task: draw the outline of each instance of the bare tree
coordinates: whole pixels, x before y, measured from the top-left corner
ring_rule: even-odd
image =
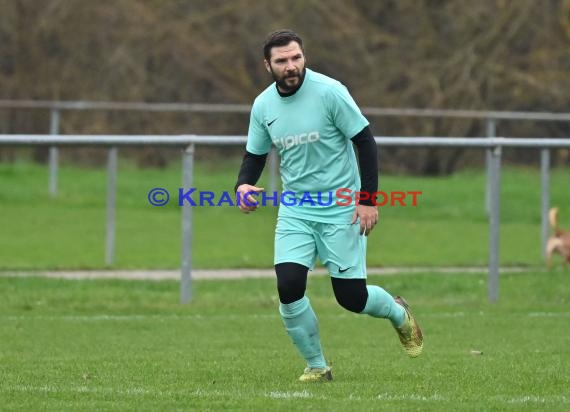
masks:
[[[184,1],[134,0],[0,0],[0,98],[17,99],[248,103],[271,81],[262,64],[262,41],[268,32],[285,26],[298,31],[305,39],[309,65],[346,83],[361,106],[544,111],[568,111],[570,100],[570,48],[570,0],[479,0],[389,0],[372,2],[365,0],[294,0],[286,2],[205,0]],[[62,132],[91,133],[245,133],[247,116],[122,113],[123,114],[66,112],[62,121]],[[475,136],[485,134],[483,122],[469,119],[401,119],[371,118],[374,132],[385,135]],[[383,167],[423,174],[448,174],[474,156],[461,150],[417,150],[383,149]],[[501,135],[556,136],[569,134],[569,124],[542,124],[526,122],[504,122],[499,125]],[[3,130],[17,132],[46,132],[46,113],[11,112],[0,117]],[[151,158],[160,154],[153,151],[143,155]]]

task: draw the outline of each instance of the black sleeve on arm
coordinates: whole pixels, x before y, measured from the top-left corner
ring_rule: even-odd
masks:
[[[371,195],[378,190],[378,152],[376,143],[368,125],[363,130],[350,139],[356,145],[360,170],[361,184],[361,191],[369,193]],[[360,204],[371,206],[375,206],[371,199],[367,200],[361,200]]]
[[[259,155],[254,154],[246,151],[240,168],[236,185],[234,187],[234,193],[236,193],[238,187],[242,184],[246,184],[255,185],[260,177],[265,165],[267,154]]]

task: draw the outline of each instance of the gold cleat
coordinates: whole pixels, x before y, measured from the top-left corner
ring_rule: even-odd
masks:
[[[304,382],[324,382],[333,380],[331,367],[321,368],[312,368],[306,367],[303,374],[299,377],[299,381]]]
[[[419,325],[412,314],[408,305],[404,298],[397,296],[394,298],[396,303],[402,306],[405,311],[405,320],[403,326],[395,328],[404,350],[410,357],[417,357],[422,353],[423,343],[423,335]]]

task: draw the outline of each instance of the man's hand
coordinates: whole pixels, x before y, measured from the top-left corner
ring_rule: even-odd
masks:
[[[263,192],[265,188],[258,188],[258,187],[246,184],[241,184],[237,189],[236,195],[237,199],[238,207],[242,212],[247,213],[255,211],[259,206],[259,202],[253,194]]]
[[[352,219],[352,225],[356,222],[359,217],[360,219],[360,235],[365,234],[367,237],[378,221],[378,210],[376,206],[357,205]]]

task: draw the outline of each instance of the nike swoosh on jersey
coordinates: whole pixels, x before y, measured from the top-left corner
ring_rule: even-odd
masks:
[[[269,127],[278,119],[276,118],[271,121],[267,123],[267,127]]]

